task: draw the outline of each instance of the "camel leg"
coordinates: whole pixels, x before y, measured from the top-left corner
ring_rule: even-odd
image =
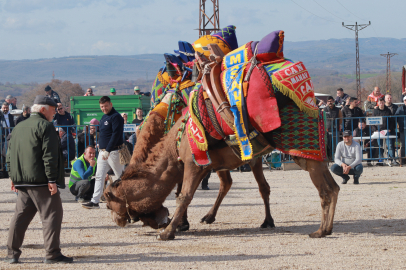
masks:
[[[190,203],[193,198],[193,196],[205,174],[207,174],[208,170],[197,166],[191,161],[188,166],[185,163],[184,170],[184,174],[182,187],[181,192],[177,198],[177,207],[174,214],[173,218],[168,226],[158,235],[157,239],[162,240],[171,240],[175,238],[175,231],[182,219],[184,214]]]
[[[322,212],[322,216],[320,228],[315,232],[308,235],[312,238],[320,238],[332,234],[334,214],[340,188],[339,187],[332,176],[327,166],[327,162],[321,162],[313,160],[300,158],[295,158],[295,162],[304,169],[308,171],[313,183],[318,190],[321,202]]]
[[[190,225],[188,221],[187,213],[187,209],[186,209],[182,217],[182,219],[178,226],[177,227],[176,231],[179,232],[184,231],[188,231],[190,227]],[[177,188],[177,192],[175,193],[176,197],[177,199],[181,193],[182,187],[182,183],[178,183]]]
[[[201,223],[211,224],[215,221],[215,217],[222,201],[228,192],[232,185],[232,180],[230,172],[228,170],[226,171],[217,171],[217,175],[219,176],[220,182],[219,192],[216,200],[215,203],[208,213],[201,219]]]
[[[269,228],[267,227],[274,228],[275,226],[274,221],[271,215],[269,203],[270,191],[270,187],[266,180],[263,172],[262,163],[262,158],[257,158],[257,159],[250,162],[249,164],[259,187],[259,191],[264,202],[265,210],[265,219],[263,223],[260,227],[263,228]]]

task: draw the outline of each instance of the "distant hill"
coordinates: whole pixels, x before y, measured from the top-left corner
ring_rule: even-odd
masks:
[[[130,56],[80,56],[46,59],[10,61],[0,60],[0,82],[20,83],[37,82],[42,83],[52,80],[52,72],[55,72],[55,79],[66,80],[77,83],[108,82],[123,80],[151,79],[155,77],[158,70],[163,64],[164,59],[162,54],[145,54]],[[313,77],[319,76],[345,74],[353,74],[355,70],[355,39],[334,39],[314,41],[292,42],[285,42],[285,57],[295,60],[303,61]],[[360,64],[362,73],[381,73],[386,71],[386,58],[379,55],[389,52],[399,54],[391,59],[391,66],[392,70],[400,71],[401,66],[406,65],[406,39],[380,38],[363,38],[359,39],[360,47]]]

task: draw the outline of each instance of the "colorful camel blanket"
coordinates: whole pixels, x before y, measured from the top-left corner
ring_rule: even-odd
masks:
[[[274,131],[273,138],[276,145],[276,148],[286,154],[320,161],[324,161],[326,159],[325,138],[325,123],[322,112],[319,113],[317,119],[306,114],[297,107],[294,102],[292,102],[280,110],[282,124],[280,128]]]

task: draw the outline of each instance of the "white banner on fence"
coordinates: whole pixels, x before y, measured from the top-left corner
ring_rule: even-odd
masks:
[[[366,125],[381,125],[383,124],[382,117],[367,117],[366,120]]]
[[[124,132],[136,132],[136,124],[124,124]]]

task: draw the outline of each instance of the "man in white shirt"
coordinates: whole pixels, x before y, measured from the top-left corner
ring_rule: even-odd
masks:
[[[350,178],[349,174],[350,175],[354,175],[354,184],[359,184],[359,178],[363,171],[362,160],[362,150],[358,142],[353,141],[351,131],[345,130],[343,133],[343,141],[338,144],[336,149],[335,156],[335,164],[332,165],[331,170],[333,173],[343,178],[342,184],[346,184]]]

